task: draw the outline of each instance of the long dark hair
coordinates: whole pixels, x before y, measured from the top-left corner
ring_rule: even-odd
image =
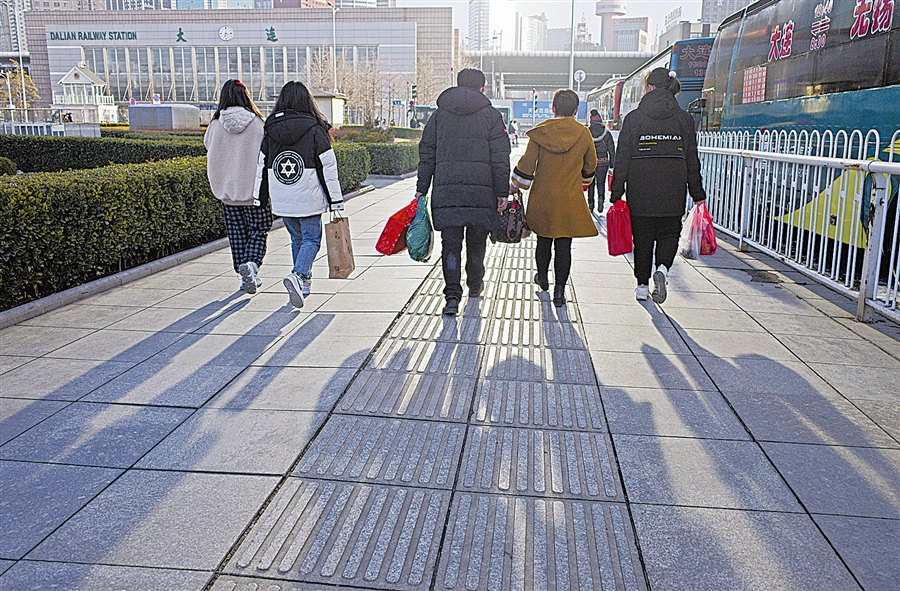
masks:
[[[659,67],[651,71],[647,76],[645,80],[645,85],[652,85],[654,88],[667,90],[673,95],[677,95],[681,89],[680,81],[675,76],[675,72],[670,72],[667,68]]]
[[[254,113],[262,119],[262,114],[252,100],[249,91],[243,83],[238,80],[228,80],[224,84],[220,93],[220,97],[218,107],[212,119],[218,119],[221,112],[230,107],[235,106],[240,106]]]
[[[310,114],[314,116],[326,131],[330,130],[332,126],[323,115],[319,109],[310,91],[302,82],[296,81],[288,81],[280,92],[274,106],[275,113],[287,110],[292,110],[297,112]]]

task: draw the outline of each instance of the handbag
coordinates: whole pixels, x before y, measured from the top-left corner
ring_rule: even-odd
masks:
[[[376,249],[380,254],[389,255],[399,253],[407,247],[406,240],[406,231],[416,214],[418,202],[415,198],[411,203],[391,216],[388,220],[376,244]]]
[[[491,231],[490,236],[492,242],[511,243],[517,243],[529,236],[531,232],[527,227],[524,204],[519,199],[513,198],[509,200],[506,210],[500,213],[497,228]],[[520,192],[515,195],[520,198],[522,197]]]
[[[607,228],[608,250],[611,257],[633,252],[633,239],[630,210],[624,200],[618,199],[607,212]]]
[[[324,226],[325,233],[328,263],[329,267],[329,278],[336,279],[345,279],[355,270],[355,263],[353,255],[351,236],[349,226],[349,219],[334,212],[331,221]]]
[[[432,252],[433,246],[433,230],[428,212],[427,203],[427,197],[422,195],[418,198],[416,214],[406,231],[406,242],[409,254],[412,260],[420,262],[427,262]]]

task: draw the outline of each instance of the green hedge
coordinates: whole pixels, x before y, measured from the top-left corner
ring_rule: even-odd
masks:
[[[408,143],[384,144],[378,144],[372,143],[362,144],[370,154],[372,163],[371,168],[371,174],[377,174],[395,176],[416,170],[419,161],[418,148],[418,142],[406,142]]]
[[[132,165],[117,165],[89,170],[0,177],[0,309],[5,309],[225,236],[221,204],[212,195],[206,177],[206,161],[203,156]]]
[[[101,136],[104,138],[112,138],[142,140],[170,140],[175,141],[198,142],[202,143],[205,132],[191,131],[132,131],[128,129],[107,129],[101,128]]]
[[[369,152],[363,145],[346,142],[335,142],[333,146],[338,164],[339,178],[342,193],[347,193],[359,187],[369,174],[372,167],[372,160]]]
[[[111,164],[129,164],[180,157],[205,155],[206,151],[202,143],[179,141],[150,141],[107,138],[59,137],[13,135],[0,135],[0,156],[12,158],[23,172],[51,172],[102,167]]]
[[[4,157],[0,157],[0,176],[5,175],[15,175],[17,172],[17,166],[15,162],[8,158]]]

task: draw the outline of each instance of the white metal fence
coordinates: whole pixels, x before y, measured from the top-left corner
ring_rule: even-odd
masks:
[[[751,245],[858,300],[857,319],[864,320],[872,309],[900,320],[900,209],[897,204],[900,181],[900,130],[895,132],[889,142],[883,142],[876,130],[844,132],[748,132],[701,132],[698,137],[701,166],[710,210],[718,229],[739,239],[742,248]]]

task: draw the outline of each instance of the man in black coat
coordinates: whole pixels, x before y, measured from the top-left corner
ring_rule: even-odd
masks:
[[[426,124],[419,147],[420,162],[418,168],[417,197],[426,193],[432,184],[431,210],[434,228],[441,232],[445,304],[443,314],[456,316],[463,293],[461,283],[461,256],[463,239],[467,246],[466,272],[469,297],[479,297],[484,289],[484,258],[488,233],[498,225],[499,213],[506,208],[509,186],[510,164],[510,144],[501,115],[484,95],[485,76],[480,70],[468,68],[459,72],[456,86],[444,90],[436,101],[438,107]]]
[[[588,186],[587,195],[589,209],[594,210],[594,194],[596,189],[597,197],[597,211],[602,213],[605,199],[608,171],[615,167],[615,143],[608,129],[603,125],[601,115],[595,108],[590,111],[590,129],[593,139],[598,160],[598,164],[595,173],[595,182]]]

